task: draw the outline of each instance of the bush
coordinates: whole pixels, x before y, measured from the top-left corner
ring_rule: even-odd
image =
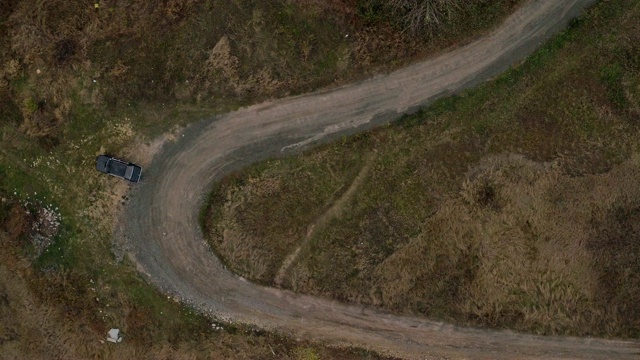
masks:
[[[399,17],[406,31],[416,34],[431,30],[438,26],[444,21],[452,16],[452,14],[462,9],[463,5],[461,1],[457,0],[391,0],[389,3],[393,10]],[[466,2],[465,5],[467,5],[471,2]]]

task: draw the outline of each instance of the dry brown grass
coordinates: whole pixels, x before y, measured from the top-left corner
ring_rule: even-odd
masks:
[[[341,295],[353,301],[381,306],[403,312],[412,311],[477,325],[505,327],[545,334],[633,334],[640,318],[632,300],[640,297],[640,268],[637,261],[640,234],[633,214],[640,214],[640,189],[636,186],[640,173],[640,156],[635,156],[605,173],[574,177],[563,172],[560,162],[538,163],[515,154],[486,157],[470,169],[457,195],[446,197],[421,227],[419,234],[370,270],[368,293],[362,294],[357,287]],[[288,270],[287,286],[303,292],[316,293],[326,287],[317,280],[316,261],[304,261]],[[274,258],[268,254],[239,253],[237,238],[229,237],[221,251],[228,260],[239,258],[246,267],[244,274],[251,277],[257,269],[266,269]],[[245,250],[249,251],[253,240],[246,237]],[[298,256],[308,256],[308,244]],[[337,293],[322,292],[333,297]]]
[[[361,135],[348,146],[338,142],[299,158],[258,165],[215,190],[223,195],[241,190],[247,196],[237,203],[219,196],[210,211],[218,216],[211,219],[220,235],[231,222],[237,234],[250,234],[241,243],[245,250],[266,244],[280,254],[295,252],[297,261],[290,265],[284,286],[296,291],[467,324],[510,328],[537,333],[634,337],[640,336],[640,316],[635,299],[640,298],[637,219],[640,194],[635,188],[638,176],[638,105],[640,80],[636,47],[638,3],[619,1],[596,6],[582,21],[535,54],[525,64],[494,82],[441,102],[396,126]],[[353,179],[354,173],[333,165],[342,159],[338,156],[320,157],[332,150],[357,158],[352,168],[360,169],[369,153],[377,152],[373,166],[344,211],[303,242],[304,230],[340,197],[328,196],[315,203],[307,202],[309,183],[331,195],[337,180]],[[247,261],[231,237],[220,254],[233,270],[241,262],[245,276],[252,273],[253,261]],[[278,268],[287,257],[267,252],[255,264]],[[273,284],[273,272],[267,271],[257,280]],[[279,184],[268,193],[256,191],[272,183]],[[299,209],[316,217],[292,216]],[[298,174],[313,174],[313,178],[302,178]],[[232,204],[242,204],[233,211],[229,211]]]
[[[294,275],[296,278],[293,282],[289,281],[289,270],[296,261],[302,248],[307,247],[309,243],[314,237],[317,232],[324,231],[325,227],[333,220],[343,216],[343,214],[350,211],[350,204],[353,200],[354,193],[358,191],[364,180],[367,176],[373,164],[375,158],[375,154],[371,154],[365,162],[357,175],[346,190],[316,219],[309,225],[303,240],[300,243],[283,261],[274,278],[274,282],[277,286],[281,286],[286,282],[288,287],[295,287],[296,282],[299,281],[299,277]],[[275,190],[272,194],[276,194]]]
[[[320,358],[370,357],[294,342],[276,335],[214,334],[202,328],[203,318],[189,325],[184,309],[170,304],[137,278],[133,270],[124,265],[114,266],[109,236],[113,223],[113,216],[123,199],[121,184],[86,172],[96,152],[119,152],[144,163],[148,157],[126,148],[126,144],[194,119],[181,113],[184,108],[202,117],[244,104],[360,78],[370,71],[381,71],[397,65],[387,62],[418,54],[406,49],[416,45],[383,24],[365,24],[358,17],[355,0],[320,2],[314,0],[263,2],[221,1],[213,3],[200,0],[116,1],[84,2],[72,1],[0,0],[0,129],[1,133],[0,180],[8,173],[0,188],[22,196],[37,193],[65,211],[64,231],[49,253],[33,264],[21,238],[31,219],[20,216],[20,206],[10,216],[2,239],[0,299],[10,299],[0,305],[0,338],[4,341],[0,349],[0,357],[57,358],[296,358],[318,354]],[[107,329],[115,324],[125,331],[125,343],[115,347],[99,343]],[[335,181],[334,189],[317,189],[316,200],[338,197],[350,178]],[[352,167],[353,161],[328,170],[344,174],[342,167]],[[302,207],[300,212],[315,218],[322,210],[314,212]],[[376,46],[357,49],[374,37]],[[394,45],[392,53],[384,46],[387,36]],[[365,31],[367,35],[353,42],[356,31]],[[286,247],[276,248],[277,256],[288,253]],[[267,251],[252,256],[273,255]],[[303,177],[314,182],[313,174]],[[171,319],[167,319],[167,309],[171,309]]]
[[[156,309],[146,307],[123,293],[117,293],[97,275],[90,280],[73,269],[39,269],[26,254],[24,234],[29,227],[29,219],[24,208],[3,197],[0,207],[0,246],[3,250],[0,254],[0,359],[11,359],[187,359],[310,359],[314,358],[339,359],[381,359],[377,355],[364,351],[323,347],[305,342],[299,342],[274,334],[223,324],[228,330],[213,331],[206,320],[202,319],[188,327],[171,328],[158,322],[173,322],[155,313]],[[112,327],[119,327],[124,337],[124,341],[116,345],[105,341],[107,331]],[[166,316],[176,316],[172,313]]]
[[[426,304],[438,304],[444,301],[471,321],[496,326],[512,326],[518,329],[531,329],[543,333],[566,333],[569,329],[586,334],[598,327],[603,318],[608,318],[610,328],[623,329],[622,319],[628,315],[599,304],[597,298],[605,293],[600,290],[603,269],[597,265],[601,254],[594,252],[592,243],[602,243],[594,223],[606,222],[606,215],[619,208],[637,208],[640,195],[636,180],[640,174],[638,156],[616,167],[610,173],[573,178],[563,174],[558,166],[531,162],[521,157],[507,156],[483,160],[465,183],[460,196],[445,201],[423,227],[421,234],[382,263],[376,270],[376,281],[380,290],[380,303],[403,309],[418,298]],[[441,283],[455,284],[455,288],[442,289]],[[463,281],[445,279],[462,275]],[[625,265],[617,264],[623,268],[634,263],[629,261]],[[617,229],[614,224],[607,223],[610,229]]]
[[[14,90],[15,103],[21,103],[22,122],[19,128],[29,136],[38,138],[49,137],[57,137],[60,125],[65,121],[71,106],[71,94],[75,86],[76,77],[75,73],[83,67],[80,61],[86,57],[87,47],[92,40],[87,30],[90,24],[98,20],[86,4],[79,2],[38,2],[23,1],[15,3],[6,23],[7,27],[11,29],[7,37],[11,51],[4,50],[0,55],[6,63],[4,73],[9,82],[21,82],[20,88]]]
[[[233,55],[228,36],[223,36],[209,52],[208,58],[205,64],[205,68],[204,73],[207,74],[207,81],[217,83],[221,86],[229,87],[231,91],[241,98],[249,93],[258,93],[262,92],[271,94],[276,92],[282,87],[287,84],[292,85],[286,80],[279,80],[272,77],[271,71],[268,67],[264,67],[247,76],[241,77],[239,70],[239,58]]]
[[[332,200],[338,198],[346,191],[358,172],[358,168],[352,167],[358,160],[354,157],[347,156],[328,167],[323,165],[322,159],[329,158],[334,159],[341,155],[334,150],[317,153],[314,157],[319,160],[318,167],[302,172],[296,172],[297,165],[287,166],[283,169],[277,169],[264,173],[257,173],[233,187],[225,188],[223,193],[215,193],[212,201],[225,204],[216,214],[209,214],[216,218],[210,222],[209,230],[217,252],[223,256],[231,267],[241,275],[260,281],[270,281],[277,273],[286,257],[302,244],[308,231],[308,225],[323,214]],[[289,171],[295,171],[294,177],[301,183],[308,184],[304,189],[281,181],[283,174]],[[286,208],[271,212],[265,218],[263,210],[271,209],[276,202],[290,204]],[[346,178],[338,178],[337,174],[346,170],[350,173]],[[283,223],[290,224],[284,233],[278,230]],[[324,186],[328,179],[334,179],[328,187]]]
[[[30,137],[44,139],[41,143],[50,151],[63,136],[73,112],[86,111],[86,106],[113,116],[129,110],[131,104],[142,105],[141,121],[146,125],[161,122],[153,112],[167,104],[192,105],[221,110],[252,102],[311,90],[360,78],[374,72],[382,72],[483,31],[510,10],[512,1],[502,0],[498,6],[484,10],[491,20],[479,19],[468,21],[466,13],[455,16],[467,19],[442,30],[439,39],[420,39],[404,34],[385,20],[368,21],[359,2],[351,0],[320,2],[315,0],[281,1],[266,3],[243,3],[227,0],[213,5],[200,0],[166,0],[153,2],[135,1],[129,3],[102,1],[97,8],[86,2],[19,0],[2,6],[0,56],[3,66],[0,70],[0,86],[10,88],[10,92],[0,94],[0,101],[17,104],[21,111],[16,118],[23,133]]]

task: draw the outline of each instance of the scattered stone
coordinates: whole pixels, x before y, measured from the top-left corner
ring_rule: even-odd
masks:
[[[34,220],[32,224],[30,239],[36,250],[36,256],[41,255],[45,250],[51,246],[60,226],[61,220],[61,215],[50,207],[39,207],[34,214],[35,216]],[[26,202],[25,206],[29,204]]]
[[[113,328],[108,333],[107,339],[106,340],[113,343],[118,343],[122,341],[122,337],[119,334],[119,329]]]

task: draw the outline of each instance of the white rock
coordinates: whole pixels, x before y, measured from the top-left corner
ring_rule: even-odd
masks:
[[[119,336],[119,329],[111,329],[108,333],[107,339],[106,340],[113,343],[118,343],[122,341],[122,337]]]

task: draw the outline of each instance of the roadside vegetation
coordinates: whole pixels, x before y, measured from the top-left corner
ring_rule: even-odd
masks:
[[[639,338],[640,334],[640,194],[638,183],[640,168],[640,3],[633,1],[601,1],[523,63],[491,82],[437,102],[433,106],[391,125],[326,145],[291,158],[267,161],[233,175],[214,187],[203,223],[213,247],[230,268],[254,281],[316,295],[469,325],[506,328],[542,334]]]
[[[125,249],[113,245],[111,237],[121,205],[126,204],[128,183],[96,173],[93,166],[96,154],[111,153],[146,166],[164,141],[173,141],[184,124],[259,101],[329,87],[380,73],[468,41],[499,23],[521,0],[479,1],[442,16],[438,24],[427,24],[418,32],[408,30],[399,13],[391,17],[383,2],[362,0],[228,1],[175,0],[151,1],[64,1],[0,0],[0,225],[0,358],[280,358],[288,359],[341,358],[380,358],[361,350],[328,348],[237,325],[216,323],[165,297],[145,282],[125,256]],[[100,343],[111,326],[123,330],[126,341],[117,345]]]
[[[1,194],[0,213],[0,330],[0,357],[4,359],[78,359],[101,358],[128,359],[272,359],[306,360],[331,358],[348,359],[383,359],[365,350],[332,348],[304,341],[296,341],[284,335],[266,332],[252,327],[221,323],[208,319],[152,290],[130,270],[124,274],[110,274],[115,278],[107,278],[103,272],[111,272],[113,268],[101,267],[88,276],[73,268],[42,268],[32,246],[34,232],[42,222],[39,214],[33,214],[34,207],[26,202],[16,202]],[[122,343],[112,344],[105,341],[107,332],[112,327],[120,328],[123,339]],[[124,282],[124,286],[114,285],[115,281]],[[119,266],[118,271],[127,270]]]

